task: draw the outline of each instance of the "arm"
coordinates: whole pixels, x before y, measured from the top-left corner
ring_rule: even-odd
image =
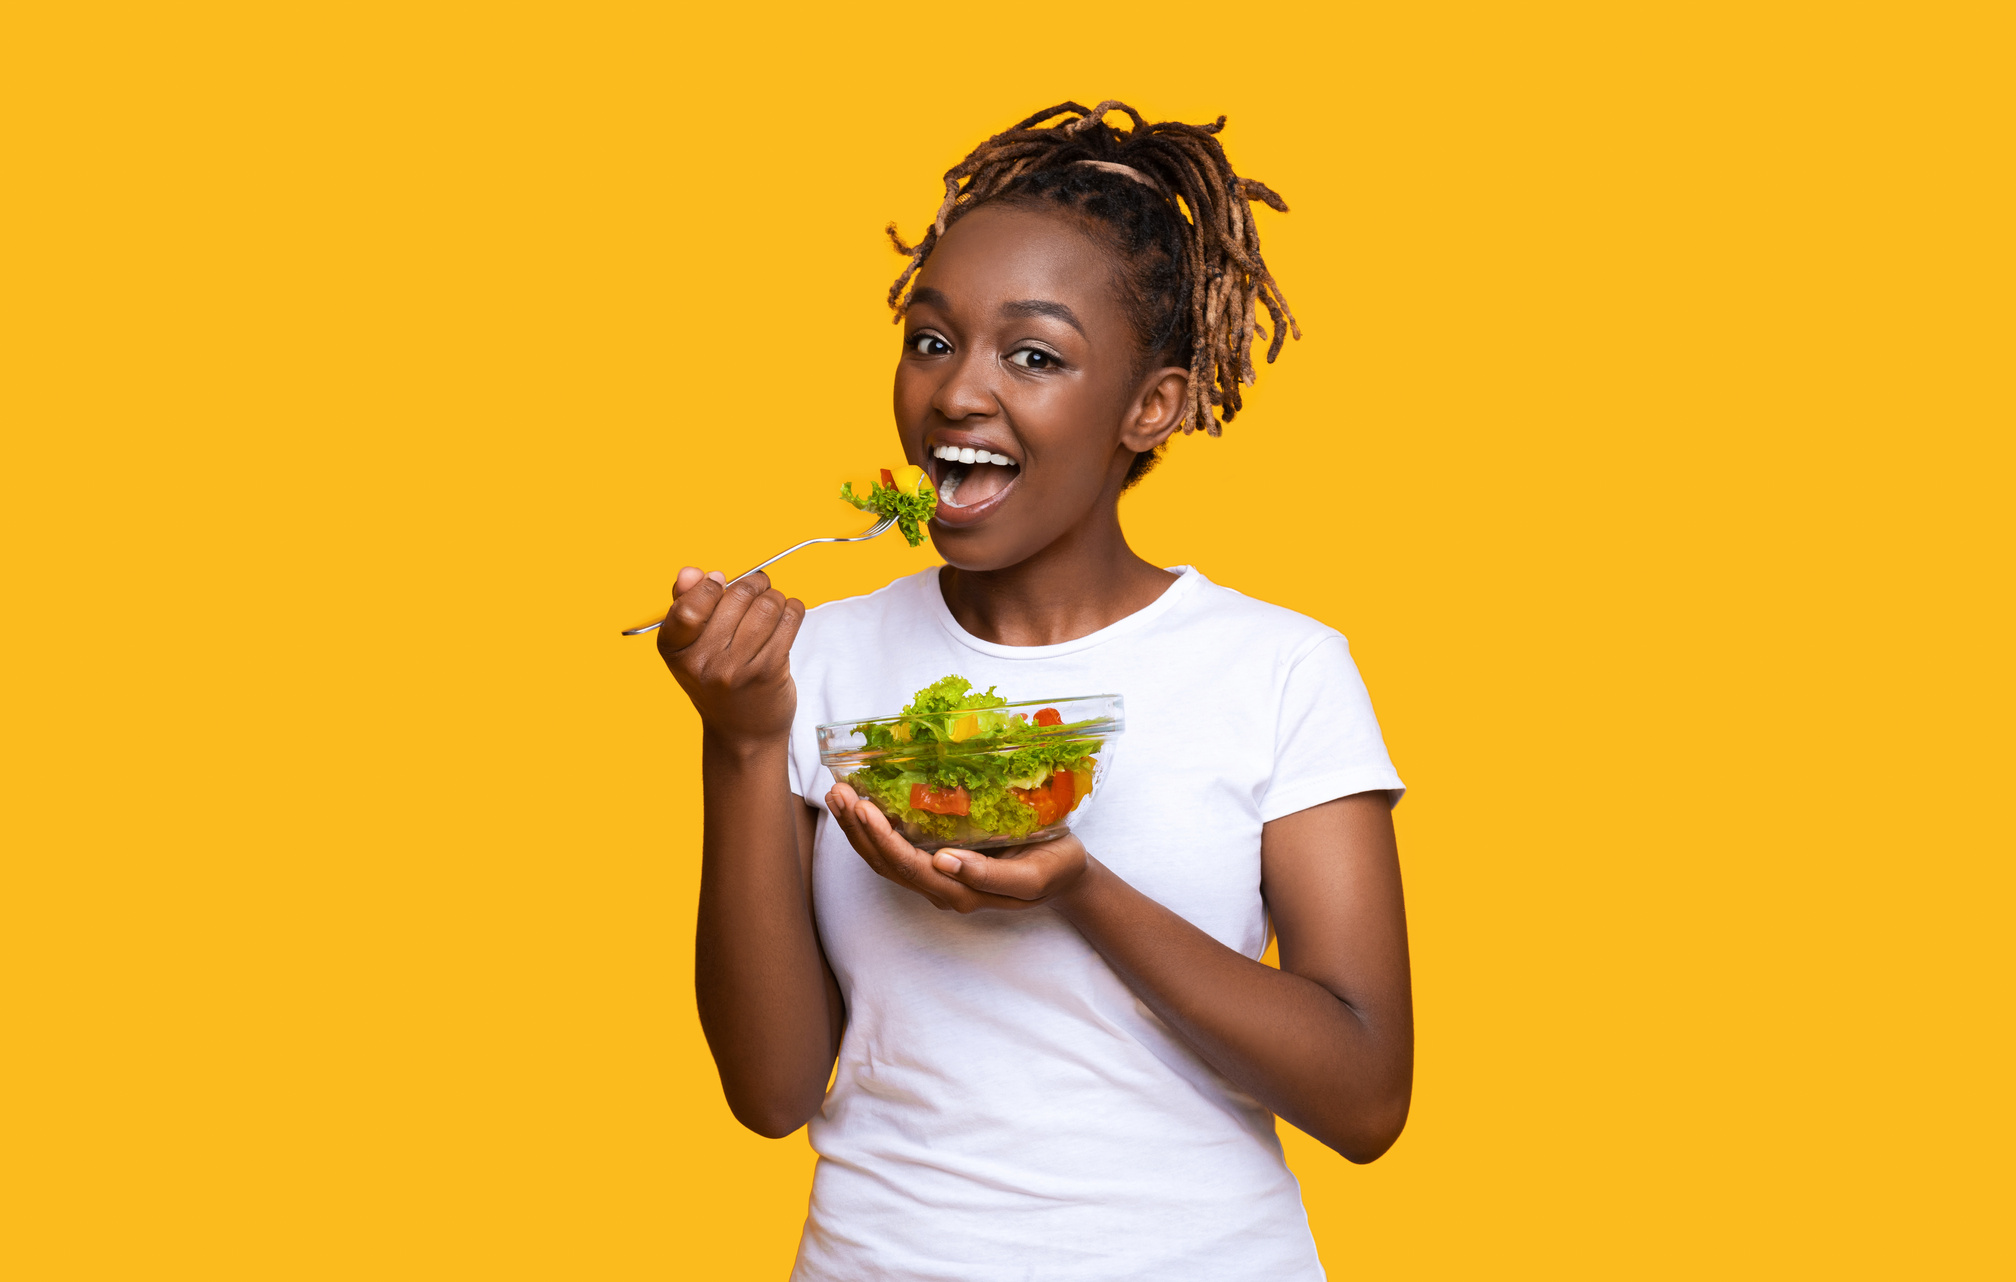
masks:
[[[805,608],[755,575],[728,588],[690,568],[680,572],[674,607],[659,635],[659,651],[703,718],[704,829],[695,975],[699,1014],[730,1108],[745,1127],[778,1138],[802,1126],[820,1107],[845,1020],[840,994],[817,939],[811,908],[811,855],[816,812],[789,792],[786,764],[795,697],[787,656]]]
[[[832,803],[856,846],[879,872],[956,911],[1027,908],[1047,902],[1078,929],[1134,992],[1206,1061],[1266,1106],[1356,1163],[1374,1161],[1396,1140],[1407,1118],[1412,1077],[1412,1015],[1404,914],[1396,846],[1385,796],[1374,792],[1335,800],[1266,824],[1262,848],[1262,890],[1280,940],[1281,970],[1246,958],[1134,889],[1068,837],[992,859],[942,850],[928,859],[901,840],[875,808],[836,788]]]
[[[1412,1072],[1412,1015],[1404,912],[1396,847],[1385,794],[1371,793],[1333,801],[1274,821],[1263,830],[1263,890],[1280,942],[1280,970],[1242,956],[1155,902],[1094,861],[1058,906],[1136,994],[1209,1063],[1269,1108],[1354,1162],[1374,1161],[1398,1138],[1408,1114]]]

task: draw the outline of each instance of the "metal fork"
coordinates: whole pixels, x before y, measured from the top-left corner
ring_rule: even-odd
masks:
[[[896,523],[894,515],[881,518],[873,527],[858,535],[825,537],[809,539],[790,547],[728,581],[725,587],[765,568],[786,556],[805,547],[822,543],[843,543],[869,540],[885,532]],[[650,633],[661,627],[665,620],[661,619],[650,623],[623,630],[622,636],[635,636]]]

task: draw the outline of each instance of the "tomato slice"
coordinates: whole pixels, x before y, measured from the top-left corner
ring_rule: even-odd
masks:
[[[920,782],[912,785],[909,804],[912,809],[943,815],[965,816],[970,814],[970,796],[966,787],[960,786],[949,789],[939,789]]]
[[[1062,724],[1062,716],[1056,708],[1044,708],[1036,712],[1033,719],[1035,724],[1039,726],[1057,726]]]
[[[880,478],[884,486],[893,491],[897,488],[893,475],[890,469],[884,468],[880,470]]]
[[[1074,807],[1077,777],[1073,772],[1059,770],[1053,773],[1050,783],[1054,807],[1059,817],[1070,812]]]
[[[1047,828],[1059,818],[1055,807],[1053,794],[1049,787],[1045,785],[1032,789],[1011,789],[1017,798],[1034,809],[1037,828]]]
[[[1055,771],[1047,782],[1031,789],[1010,789],[1017,797],[1036,811],[1037,826],[1042,829],[1051,826],[1075,808],[1076,777],[1069,771]]]

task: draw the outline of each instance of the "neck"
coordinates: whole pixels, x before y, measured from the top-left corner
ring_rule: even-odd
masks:
[[[1127,543],[1118,520],[1116,501],[1100,504],[1092,516],[1027,560],[998,570],[978,571],[946,566],[939,573],[940,592],[954,617],[970,634],[996,644],[1026,646],[1058,644],[1093,633],[1153,603],[1177,577],[1136,555]]]

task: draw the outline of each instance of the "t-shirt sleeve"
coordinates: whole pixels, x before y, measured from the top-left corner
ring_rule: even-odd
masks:
[[[799,707],[792,726],[787,762],[787,773],[790,791],[808,804],[818,807],[823,806],[824,795],[832,786],[831,774],[819,762],[816,730],[817,718],[801,686],[799,693]]]
[[[791,649],[790,660],[797,692],[797,707],[792,726],[787,757],[787,777],[791,793],[815,808],[823,808],[825,794],[834,785],[831,773],[820,763],[817,742],[817,726],[824,703],[819,696],[827,671],[821,639],[825,620],[819,607],[809,613]]]
[[[802,763],[805,757],[805,739],[808,727],[800,721],[793,724],[790,746],[787,756],[787,775],[791,794],[805,800],[806,790],[804,780],[807,776],[807,769]]]
[[[1273,774],[1261,802],[1261,821],[1267,822],[1337,798],[1373,790],[1385,790],[1396,805],[1405,789],[1388,756],[1369,696],[1343,636],[1329,632],[1293,661],[1282,687],[1277,726]]]

